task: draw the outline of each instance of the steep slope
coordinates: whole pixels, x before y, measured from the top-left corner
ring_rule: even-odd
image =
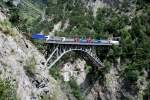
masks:
[[[11,30],[8,34],[5,30],[4,32],[4,27],[0,32],[0,70],[1,74],[0,75],[1,79],[10,81],[13,84],[15,84],[17,93],[17,98],[23,100],[41,100],[42,98],[45,100],[44,98],[55,100],[60,100],[64,99],[65,100],[65,98],[58,85],[57,87],[57,83],[49,74],[49,70],[48,72],[47,66],[44,66],[45,60],[44,56],[36,49],[30,41],[25,39],[26,38],[19,33],[20,32],[15,31],[16,34],[11,36],[10,34],[15,32],[12,31]],[[0,18],[0,21],[2,21],[4,17],[2,18]],[[1,13],[0,13],[1,16],[5,15]],[[8,29],[10,28],[12,27],[8,27]]]

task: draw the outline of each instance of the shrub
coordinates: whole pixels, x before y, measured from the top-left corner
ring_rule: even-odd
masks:
[[[61,78],[60,72],[58,71],[60,71],[58,67],[59,66],[53,66],[49,71],[50,74],[57,80]]]
[[[150,80],[147,87],[144,91],[145,94],[143,96],[143,100],[148,100],[148,99],[150,96]]]
[[[0,31],[1,31],[7,35],[9,35],[14,36],[18,33],[16,28],[13,28],[11,24],[8,20],[3,20],[5,21],[0,21]]]
[[[30,77],[34,76],[35,67],[36,63],[35,58],[33,55],[32,57],[27,59],[26,61],[26,65],[24,67],[28,76],[32,76]]]
[[[44,45],[45,41],[43,40],[31,40],[32,42],[37,48],[40,52],[44,53],[46,48],[46,45]]]
[[[81,95],[80,88],[74,79],[71,79],[69,82],[70,86],[72,90],[72,94],[78,99],[76,100],[84,100],[83,96]]]
[[[134,83],[138,80],[139,72],[136,70],[128,70],[125,74],[127,75],[125,76],[128,81],[129,79],[129,81]]]
[[[11,85],[9,81],[4,81],[0,79],[0,100],[16,100],[17,98],[16,97],[16,93],[13,85]]]

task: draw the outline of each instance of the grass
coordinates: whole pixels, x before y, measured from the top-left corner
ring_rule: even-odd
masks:
[[[0,31],[1,31],[5,34],[7,35],[16,36],[18,32],[16,28],[12,27],[11,23],[6,19],[7,20],[1,21],[0,22]]]

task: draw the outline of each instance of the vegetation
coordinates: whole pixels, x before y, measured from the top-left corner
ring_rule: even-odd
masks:
[[[16,100],[16,93],[15,89],[13,85],[11,85],[9,81],[5,81],[0,79],[0,100]]]
[[[148,100],[150,96],[150,80],[148,84],[148,85],[144,92],[145,93],[143,97],[143,100]]]
[[[102,23],[95,26],[102,25],[104,26],[99,26],[98,29],[101,29],[96,32],[101,31],[102,31],[103,34],[107,34],[114,36],[119,36],[121,37],[121,41],[120,47],[115,47],[113,46],[109,52],[107,59],[112,62],[113,61],[114,62],[113,58],[114,59],[118,57],[121,57],[121,65],[122,71],[124,78],[130,81],[132,82],[130,83],[135,83],[140,75],[142,75],[143,72],[146,68],[146,70],[150,68],[150,61],[149,63],[150,55],[150,47],[148,44],[150,43],[149,36],[149,32],[150,26],[149,19],[150,21],[149,14],[150,9],[149,6],[149,2],[148,5],[146,1],[143,1],[141,5],[141,3],[137,3],[136,6],[137,7],[136,9],[135,16],[132,16],[134,18],[130,19],[131,16],[124,15],[128,12],[126,11],[124,12],[121,8],[119,12],[114,11],[116,10],[108,9],[100,9],[98,12],[97,19],[97,23]],[[139,13],[142,9],[143,13]],[[99,34],[96,35],[99,36]],[[140,6],[143,5],[145,6]]]
[[[36,61],[33,55],[32,57],[27,59],[26,62],[26,66],[25,64],[24,68],[28,76],[33,77],[34,75],[36,63]]]
[[[69,82],[69,84],[72,90],[72,94],[78,99],[76,100],[84,100],[83,96],[81,95],[80,88],[74,79],[71,79]]]
[[[3,20],[5,21],[1,21],[0,24],[0,31],[1,31],[7,35],[15,36],[18,32],[16,28],[13,28],[11,24],[8,20]]]
[[[49,71],[49,72],[56,80],[60,80],[61,78],[60,71],[59,67],[55,66],[53,66]]]
[[[31,43],[34,43],[39,51],[42,53],[44,53],[46,48],[46,45],[44,40],[32,40],[34,39],[30,40],[33,42]]]
[[[51,100],[49,95],[45,95],[40,99],[43,100]]]
[[[56,80],[60,82],[61,85],[64,85],[62,86],[63,88],[66,84],[70,86],[71,87],[66,86],[68,87],[66,88],[71,88],[71,92],[72,90],[71,95],[72,93],[75,97],[76,98],[78,99],[76,100],[84,100],[84,97],[81,95],[80,88],[76,82],[75,79],[72,78],[69,82],[64,82],[60,74],[60,70],[59,67],[55,66],[50,69],[50,73]],[[46,98],[48,97],[45,97],[41,100],[48,100]]]
[[[73,36],[77,36],[85,38],[87,36],[91,36],[98,39],[102,38],[102,39],[119,36],[121,38],[119,47],[114,46],[110,49],[108,54],[105,60],[108,67],[107,61],[114,62],[116,58],[121,57],[121,69],[122,77],[132,83],[136,83],[139,76],[143,76],[144,70],[148,71],[150,68],[150,28],[150,4],[149,0],[125,0],[121,5],[116,8],[102,8],[97,11],[97,16],[93,18],[93,14],[91,10],[85,7],[81,0],[74,0],[74,3],[70,0],[46,0],[46,3],[40,0],[34,2],[31,0],[26,0],[26,2],[20,4],[16,7],[12,5],[9,2],[5,3],[0,0],[0,6],[4,7],[5,5],[10,10],[9,12],[11,15],[9,20],[13,25],[18,27],[21,31],[26,32],[29,37],[34,33],[42,31],[47,34],[49,32],[53,30],[54,25],[61,21],[62,23],[61,29],[68,19],[69,21],[69,25],[66,30],[63,30],[56,32],[58,34],[56,35],[72,37]],[[0,30],[7,34],[12,31],[11,25],[7,21],[0,24]],[[58,67],[53,67],[50,73],[57,79],[59,75],[60,76],[56,68]],[[75,89],[73,93],[76,97],[81,99],[78,87],[72,86]],[[32,69],[34,65],[29,63],[27,68],[28,68],[27,72],[32,73]],[[37,45],[37,47],[44,48],[41,46]],[[36,40],[35,44],[39,44]],[[147,80],[148,82],[150,80],[148,77]],[[72,85],[72,82],[69,83]],[[97,54],[100,55],[102,54]]]

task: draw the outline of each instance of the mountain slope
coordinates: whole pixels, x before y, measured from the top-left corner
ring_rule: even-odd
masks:
[[[17,98],[23,100],[41,100],[42,98],[45,100],[44,98],[51,99],[61,100],[63,97],[65,100],[65,97],[61,91],[59,86],[57,86],[57,82],[49,75],[49,72],[47,68],[44,64],[45,63],[45,59],[43,55],[38,51],[32,43],[23,36],[16,30],[15,32],[11,31],[6,31],[4,30],[4,26],[5,24],[2,26],[2,22],[1,23],[1,28],[3,27],[3,28],[0,32],[0,70],[1,74],[0,75],[1,79],[5,80],[10,81],[10,83],[15,85],[16,89]],[[6,27],[8,28],[7,30],[11,29],[11,27]],[[5,20],[3,22],[4,23],[5,23]],[[1,21],[2,21],[2,19],[0,19]],[[10,35],[11,32],[12,35]],[[16,34],[12,34],[12,33],[14,33]]]
[[[97,53],[100,58],[105,65],[105,69],[101,70],[93,69],[96,68],[86,64],[84,66],[78,66],[78,63],[71,63],[77,60],[80,55],[68,55],[63,58],[60,62],[53,67],[51,74],[61,83],[59,84],[65,92],[65,94],[69,100],[70,96],[72,99],[85,99],[81,97],[83,96],[87,99],[92,100],[100,100],[98,99],[107,100],[126,100],[130,99],[134,100],[141,99],[148,100],[150,96],[150,55],[150,17],[150,4],[149,0],[76,0],[72,1],[68,0],[45,0],[46,4],[41,0],[34,0],[35,2],[31,0],[27,0],[24,2],[20,2],[16,5],[13,5],[11,0],[5,2],[0,1],[2,10],[7,16],[12,25],[18,28],[21,34],[24,34],[30,41],[32,33],[42,32],[47,34],[70,37],[75,37],[86,38],[90,36],[95,39],[107,39],[113,37],[120,37],[120,46],[112,46],[109,50],[108,54],[97,49]],[[70,78],[70,82],[66,83],[65,84],[60,75],[61,71],[59,66],[63,66],[68,63],[72,64],[68,71],[72,70],[71,68],[77,66],[80,68],[73,70],[80,74],[81,69],[85,75],[85,80],[82,80],[82,83],[78,84],[74,83],[80,78],[76,77]],[[28,67],[36,64],[34,58],[29,56],[29,60],[24,58],[24,61],[30,66],[25,66],[24,69],[28,71],[27,75],[32,75],[31,79],[34,78],[32,72],[33,68]],[[4,32],[0,34],[7,34],[14,29],[10,30],[6,27],[0,29]],[[34,41],[36,47],[44,48],[36,41]],[[21,50],[25,48],[29,50],[24,43],[20,42],[25,47],[20,46]],[[83,67],[89,69],[86,73],[80,67]],[[11,61],[8,63],[13,63],[7,56],[5,59]],[[7,51],[7,48],[2,49],[2,52]],[[33,53],[25,51],[25,55],[27,53],[31,54]],[[14,36],[13,31],[10,35]],[[29,63],[31,59],[33,63]],[[10,50],[9,46],[5,45]],[[6,61],[2,60],[3,64]],[[11,38],[7,39],[11,41]],[[37,63],[41,63],[38,60]],[[36,53],[33,55],[37,55]],[[11,42],[7,43],[10,44]],[[47,73],[48,71],[44,72]]]

